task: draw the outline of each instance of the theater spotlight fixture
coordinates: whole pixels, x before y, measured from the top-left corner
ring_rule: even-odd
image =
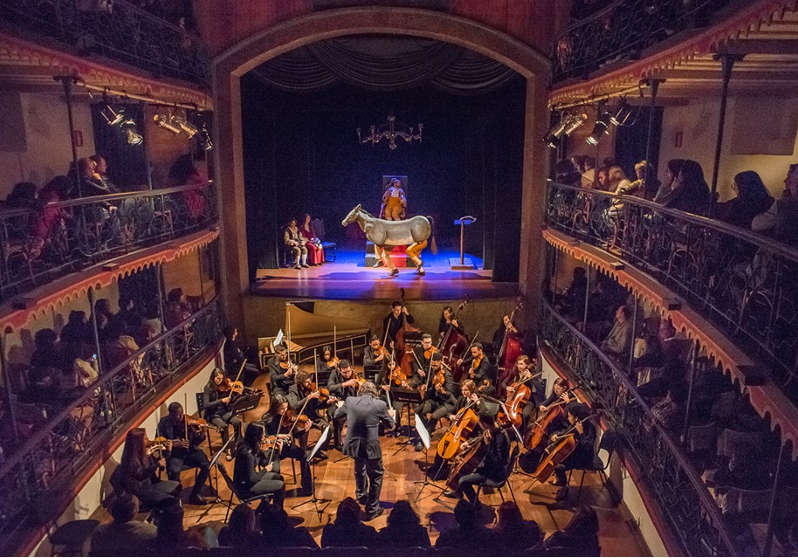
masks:
[[[108,125],[112,127],[116,126],[122,123],[125,119],[124,114],[124,109],[120,109],[119,112],[115,112],[113,108],[110,105],[106,104],[104,108],[101,110],[101,114],[105,120]]]
[[[616,126],[625,126],[634,112],[633,107],[629,105],[625,99],[621,99],[615,113],[610,118],[610,123]]]
[[[563,115],[559,123],[544,138],[545,143],[551,148],[555,148],[559,145],[560,137],[569,135],[581,126],[588,119],[587,114],[583,113],[575,114],[574,113]]]
[[[200,145],[204,151],[211,151],[214,147],[213,142],[207,129],[204,125],[199,133],[200,133]]]
[[[586,138],[586,142],[591,145],[598,145],[599,142],[602,136],[609,133],[609,127],[610,115],[605,111],[599,111],[600,115],[596,120],[591,134]]]
[[[173,119],[170,117],[166,117],[159,113],[154,113],[153,119],[158,126],[176,135],[180,134],[181,129],[170,122]]]
[[[128,144],[136,146],[143,144],[143,136],[137,132],[136,127],[136,123],[131,119],[129,119],[122,124],[126,138]]]
[[[178,128],[186,133],[189,139],[196,135],[199,131],[197,127],[191,123],[185,118],[174,116],[172,118],[172,124],[177,126]]]

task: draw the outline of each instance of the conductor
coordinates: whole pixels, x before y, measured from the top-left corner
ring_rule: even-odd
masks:
[[[335,419],[345,415],[348,426],[343,453],[353,458],[355,462],[356,499],[364,505],[368,522],[383,513],[383,509],[380,505],[380,495],[384,470],[378,432],[379,420],[385,420],[393,429],[394,425],[395,410],[387,408],[386,403],[380,399],[375,383],[367,381],[359,388],[358,395],[347,397],[335,412]]]

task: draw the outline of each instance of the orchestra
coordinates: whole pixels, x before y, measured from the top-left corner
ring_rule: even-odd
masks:
[[[130,431],[125,449],[124,465],[114,480],[123,492],[135,490],[143,502],[156,505],[179,496],[181,471],[197,469],[188,502],[194,505],[206,504],[200,493],[209,478],[209,458],[214,452],[201,449],[217,429],[231,461],[235,454],[233,481],[241,495],[267,495],[280,504],[285,495],[285,483],[279,469],[282,458],[298,461],[301,478],[300,496],[312,494],[313,479],[308,459],[310,430],[331,427],[333,449],[363,460],[364,469],[357,474],[360,501],[367,502],[369,516],[379,513],[372,491],[363,485],[371,474],[378,494],[382,461],[374,447],[365,455],[343,443],[353,427],[348,420],[364,420],[369,429],[369,445],[380,420],[360,416],[357,404],[366,393],[370,412],[386,419],[385,408],[394,427],[378,435],[398,434],[395,427],[406,405],[411,405],[433,439],[434,462],[425,468],[430,479],[447,481],[444,495],[464,498],[470,505],[479,505],[475,486],[499,485],[509,473],[510,448],[517,443],[520,454],[518,465],[540,484],[554,478],[558,499],[565,498],[568,469],[588,467],[593,457],[596,428],[590,408],[579,402],[567,381],[558,377],[545,400],[537,362],[525,354],[516,354],[511,364],[507,359],[508,340],[518,333],[510,315],[504,315],[502,344],[489,352],[473,337],[471,341],[449,305],[441,312],[438,346],[430,333],[422,333],[418,345],[403,336],[412,319],[402,303],[395,303],[385,322],[384,337],[372,336],[363,351],[363,370],[373,373],[374,383],[368,383],[348,359],[338,359],[335,349],[325,345],[310,371],[293,363],[287,347],[279,344],[260,375],[266,375],[270,398],[241,436],[243,413],[235,403],[248,390],[260,398],[263,392],[242,386],[237,377],[227,377],[221,369],[214,369],[202,395],[202,418],[188,417],[180,403],[170,402],[167,415],[159,421],[156,440],[150,441],[142,431]],[[165,470],[169,481],[157,481],[157,469]],[[231,359],[242,371],[247,359]],[[462,342],[448,344],[453,335],[462,336]],[[324,451],[318,451],[317,460],[327,459]],[[228,445],[230,425],[235,435]],[[323,385],[319,385],[319,376],[327,377]]]

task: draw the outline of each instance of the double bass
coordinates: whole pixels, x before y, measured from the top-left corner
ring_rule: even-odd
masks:
[[[439,342],[438,349],[443,354],[443,360],[450,368],[454,366],[457,360],[464,355],[469,342],[466,336],[462,334],[452,325],[451,321],[456,319],[455,314],[452,314],[446,332]],[[461,312],[469,300],[465,300],[457,307],[457,313]]]
[[[405,307],[405,290],[401,287],[401,307],[402,327],[396,333],[395,337],[394,348],[399,355],[399,367],[407,379],[412,375],[411,360],[413,359],[412,352],[412,348],[406,343],[405,336],[408,333],[417,333],[421,331],[407,322],[406,315],[404,311]]]
[[[523,303],[519,300],[509,317],[509,323],[505,325],[504,337],[496,361],[498,369],[497,376],[497,381],[499,385],[506,383],[506,375],[512,371],[512,368],[517,359],[523,352],[520,334],[513,324],[513,320],[518,310],[523,309]]]

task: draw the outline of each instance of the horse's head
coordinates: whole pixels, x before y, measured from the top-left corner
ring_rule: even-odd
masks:
[[[354,222],[358,214],[361,210],[361,204],[358,204],[352,209],[342,221],[341,224],[345,227]]]

